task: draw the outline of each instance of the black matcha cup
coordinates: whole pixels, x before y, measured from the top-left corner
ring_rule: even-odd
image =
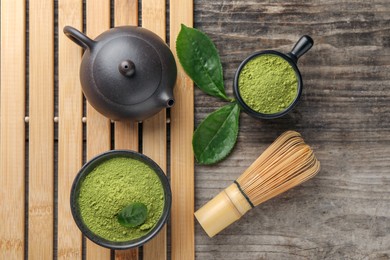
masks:
[[[164,226],[168,219],[172,202],[172,195],[170,185],[167,177],[159,166],[150,158],[140,153],[129,150],[111,150],[98,155],[86,163],[80,170],[75,178],[71,189],[70,200],[71,211],[75,222],[81,231],[88,239],[101,246],[116,250],[120,250],[134,248],[141,246],[152,239]],[[84,180],[93,169],[105,161],[113,158],[117,158],[119,157],[124,157],[134,159],[142,162],[149,166],[155,173],[158,176],[163,188],[164,194],[164,205],[162,215],[156,224],[148,233],[141,237],[136,239],[120,242],[107,240],[92,232],[84,222],[81,215],[78,200],[80,192],[80,189]]]
[[[267,50],[256,52],[247,57],[239,66],[235,74],[233,86],[233,92],[239,104],[246,113],[253,117],[261,119],[273,119],[281,117],[285,115],[293,109],[296,105],[301,97],[303,85],[302,77],[297,65],[298,59],[310,49],[313,45],[313,39],[307,35],[303,35],[294,46],[290,52],[285,54],[278,51],[272,50]],[[253,110],[250,106],[246,104],[242,97],[240,93],[239,84],[239,79],[241,71],[249,61],[261,55],[274,55],[279,57],[283,59],[289,63],[295,72],[298,84],[297,89],[297,94],[294,100],[288,107],[281,111],[276,113],[270,114],[263,113]],[[262,73],[260,70],[258,73]]]

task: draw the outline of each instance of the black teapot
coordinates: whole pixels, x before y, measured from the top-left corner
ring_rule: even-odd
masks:
[[[134,120],[141,121],[155,114],[164,108],[170,107],[174,105],[173,90],[177,75],[177,69],[174,57],[170,49],[162,39],[151,31],[140,27],[132,26],[116,27],[106,31],[93,40],[73,27],[66,26],[63,31],[71,40],[85,49],[80,68],[80,78],[83,91],[87,99],[96,110],[107,117],[114,120]]]

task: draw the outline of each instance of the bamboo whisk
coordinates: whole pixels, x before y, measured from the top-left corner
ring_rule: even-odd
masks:
[[[212,237],[231,224],[240,218],[250,209],[292,188],[314,176],[320,170],[320,164],[310,147],[306,144],[299,133],[293,131],[289,131],[284,133],[273,142],[235,182],[220,193],[201,208],[195,214],[196,218],[209,236]]]

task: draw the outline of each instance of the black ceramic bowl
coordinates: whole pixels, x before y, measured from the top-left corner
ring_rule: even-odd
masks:
[[[108,248],[118,250],[138,247],[144,244],[153,238],[162,228],[167,221],[171,207],[172,196],[170,186],[168,179],[162,170],[153,160],[146,156],[137,152],[129,150],[111,150],[96,156],[85,164],[78,173],[73,183],[70,196],[71,211],[74,219],[81,232],[89,239],[99,245]],[[81,216],[78,203],[78,199],[81,185],[86,176],[98,165],[109,159],[118,157],[125,157],[138,160],[146,164],[152,168],[161,181],[163,187],[165,200],[162,215],[154,228],[149,231],[146,235],[137,239],[122,242],[110,241],[99,236],[92,232],[85,224]]]
[[[298,68],[297,65],[298,58],[307,52],[313,45],[313,41],[310,36],[304,35],[298,41],[290,52],[286,54],[273,50],[267,50],[254,53],[247,57],[240,65],[237,70],[235,74],[233,86],[233,91],[236,98],[238,102],[245,112],[250,115],[256,118],[265,119],[272,119],[284,116],[286,114],[292,110],[298,102],[301,95],[303,86],[302,77]],[[246,104],[240,94],[238,83],[240,74],[241,71],[248,62],[254,58],[262,55],[273,55],[278,56],[287,61],[291,66],[295,72],[297,79],[298,85],[298,89],[297,94],[293,102],[285,109],[277,113],[269,114],[261,113],[252,109],[251,107]],[[261,71],[258,72],[261,73]]]

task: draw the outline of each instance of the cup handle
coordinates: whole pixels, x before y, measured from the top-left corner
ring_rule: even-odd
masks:
[[[310,50],[314,43],[313,39],[309,36],[307,35],[303,35],[294,46],[291,51],[291,52],[288,53],[288,56],[296,63],[299,58],[309,50]]]

